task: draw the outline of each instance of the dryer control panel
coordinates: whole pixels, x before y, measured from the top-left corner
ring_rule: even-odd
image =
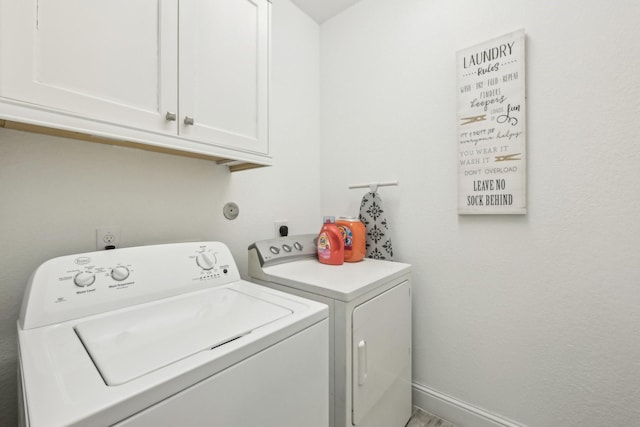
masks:
[[[253,253],[258,259],[261,267],[294,261],[298,259],[313,257],[317,257],[317,234],[302,234],[300,235],[295,235],[273,239],[258,241],[250,245],[248,249],[250,253]]]
[[[23,329],[28,329],[73,319],[185,293],[239,281],[240,277],[236,264],[227,246],[219,242],[189,242],[117,249],[65,256],[49,260],[36,269],[29,281],[23,302],[19,321]]]

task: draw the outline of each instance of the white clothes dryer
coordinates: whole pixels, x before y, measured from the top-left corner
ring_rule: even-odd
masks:
[[[403,263],[368,259],[338,266],[321,264],[316,258],[316,234],[306,234],[256,242],[249,246],[249,273],[253,281],[289,293],[324,303],[329,306],[330,334],[330,395],[329,399],[330,423],[331,427],[404,427],[410,418],[412,410],[411,383],[411,265]]]
[[[197,426],[246,427],[251,426],[294,427],[305,426],[326,427],[328,423],[328,311],[325,305],[242,280],[229,249],[220,242],[195,242],[120,249],[66,256],[47,261],[34,272],[27,286],[18,323],[19,373],[22,426]]]

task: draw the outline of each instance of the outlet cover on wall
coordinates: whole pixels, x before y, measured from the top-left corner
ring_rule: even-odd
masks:
[[[96,250],[103,250],[108,248],[111,249],[119,247],[120,243],[121,231],[120,227],[116,226],[104,226],[96,229]]]
[[[280,231],[281,227],[286,227],[287,229],[287,233],[288,235],[290,231],[288,227],[288,220],[276,220],[274,223],[274,237],[277,238],[281,237],[281,235]]]

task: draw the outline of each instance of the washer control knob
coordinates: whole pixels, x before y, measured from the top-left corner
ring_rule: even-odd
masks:
[[[117,281],[122,281],[128,278],[130,273],[129,269],[127,267],[123,266],[118,266],[112,269],[110,274],[113,279]]]
[[[205,270],[212,270],[216,263],[216,259],[215,255],[210,252],[204,252],[199,254],[196,258],[196,263],[197,261],[198,266]]]
[[[279,254],[280,250],[278,247],[274,246],[270,246],[269,250],[275,255]]]
[[[294,248],[299,251],[301,251],[303,248],[302,244],[298,242],[295,242],[294,244]]]
[[[83,287],[90,286],[94,283],[96,278],[94,273],[88,272],[80,272],[75,275],[74,280],[75,285],[79,287]]]
[[[293,251],[292,250],[291,246],[290,246],[286,244],[285,243],[282,247],[284,251],[289,253],[289,252]]]

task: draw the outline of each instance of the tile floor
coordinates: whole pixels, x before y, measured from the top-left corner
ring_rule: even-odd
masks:
[[[443,420],[432,414],[428,413],[416,408],[411,418],[405,427],[458,427],[453,424],[447,421]]]

